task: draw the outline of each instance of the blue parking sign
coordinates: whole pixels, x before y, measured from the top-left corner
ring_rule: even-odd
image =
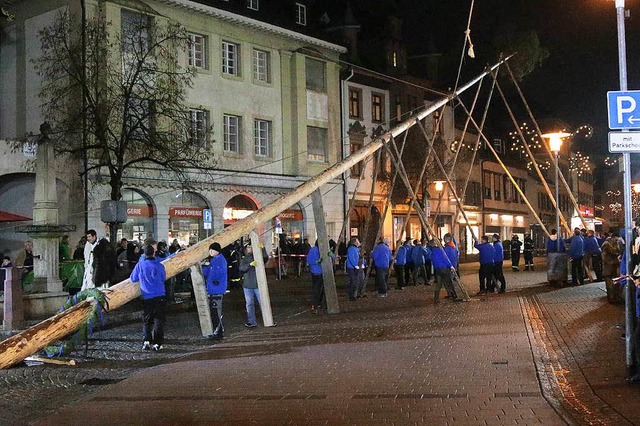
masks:
[[[607,95],[609,129],[629,129],[640,128],[640,91],[609,91]]]
[[[203,222],[206,223],[211,223],[212,221],[212,213],[211,209],[204,209],[203,212]]]

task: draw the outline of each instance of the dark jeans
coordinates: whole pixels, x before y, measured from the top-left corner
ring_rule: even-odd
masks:
[[[432,271],[431,273],[432,268],[432,264],[431,260],[425,260],[425,264],[426,278],[427,281],[430,281],[432,277]]]
[[[403,288],[405,284],[404,281],[404,277],[405,265],[396,265],[398,264],[394,265],[394,269],[396,274],[397,282],[397,288]]]
[[[387,276],[389,271],[389,267],[376,267],[376,278],[375,276],[376,287],[379,294],[387,294]]]
[[[592,266],[595,273],[598,281],[602,281],[603,280],[602,267],[602,257],[600,253],[596,254],[591,254],[592,260]]]
[[[493,270],[493,264],[480,264],[479,275],[480,287],[480,291],[485,291],[489,289],[493,288],[492,280]]]
[[[323,299],[324,291],[323,278],[322,274],[311,274],[312,279],[311,294],[311,298],[312,304],[316,309],[321,307]]]
[[[355,298],[357,294],[358,286],[358,274],[359,270],[354,268],[346,268],[346,270],[348,275],[348,279],[347,290],[349,298]]]
[[[213,329],[213,336],[221,338],[224,336],[223,315],[222,309],[223,295],[209,295],[209,302],[212,321]]]
[[[434,298],[439,298],[440,293],[442,286],[447,290],[447,294],[455,298],[455,291],[453,287],[452,277],[452,273],[450,268],[438,268],[434,270],[435,280],[434,294]]]
[[[413,273],[414,267],[414,266],[413,262],[408,262],[405,264],[404,271],[404,281],[405,285],[409,285],[411,281]]]
[[[490,290],[499,282],[500,284],[500,292],[504,292],[506,289],[506,281],[503,272],[503,260],[498,262],[494,262],[493,267],[493,284]]]
[[[513,251],[511,254],[512,268],[514,269],[518,268],[520,259],[520,254],[519,250],[518,252]]]
[[[583,263],[583,256],[582,256],[571,259],[572,279],[572,285],[579,285],[577,284],[584,285],[584,278],[583,274],[584,270]]]
[[[164,333],[163,328],[166,316],[165,315],[166,300],[164,296],[143,300],[143,317],[142,315],[144,340],[154,344],[162,345],[164,340]]]

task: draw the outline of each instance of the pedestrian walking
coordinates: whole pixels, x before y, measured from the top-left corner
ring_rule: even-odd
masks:
[[[240,262],[239,270],[242,274],[242,285],[246,304],[247,320],[244,327],[251,328],[256,327],[257,323],[255,309],[255,302],[260,306],[260,299],[256,271],[256,267],[257,263],[255,259],[251,242],[244,247],[245,255]],[[268,260],[268,256],[263,247],[259,247],[265,264]]]
[[[209,247],[209,262],[203,266],[203,273],[209,298],[209,303],[211,312],[213,333],[209,338],[219,340],[224,339],[223,310],[223,298],[228,286],[228,267],[227,262],[224,256],[221,252],[222,248],[218,242],[214,242]]]
[[[521,251],[522,243],[519,239],[518,235],[513,234],[511,241],[510,248],[512,267],[512,271],[519,271],[520,251]]]
[[[534,265],[533,261],[534,257],[534,242],[529,233],[526,233],[524,237],[523,246],[523,255],[525,266],[525,271],[534,271]]]
[[[391,250],[388,245],[390,239],[381,239],[371,253],[376,271],[376,275],[375,280],[378,293],[378,297],[387,297],[387,279],[392,258]]]
[[[311,274],[312,281],[311,284],[311,312],[317,314],[320,312],[322,303],[323,302],[324,292],[322,269],[321,263],[322,259],[320,255],[318,244],[318,239],[315,244],[309,251],[306,261],[308,267]]]
[[[498,234],[493,234],[492,238],[494,250],[493,275],[492,286],[488,289],[491,294],[495,291],[495,286],[500,282],[500,286],[498,290],[499,293],[505,293],[506,289],[506,282],[503,271],[504,251],[502,243]]]
[[[571,260],[572,285],[584,285],[584,278],[583,274],[584,270],[583,262],[584,256],[584,241],[579,228],[574,228],[574,235],[568,240],[570,244],[569,252],[568,254]]]
[[[346,252],[346,269],[348,277],[347,293],[348,293],[349,300],[354,301],[357,299],[357,295],[359,279],[360,261],[360,240],[356,237],[352,237]]]
[[[493,287],[492,281],[493,273],[493,265],[495,257],[495,250],[492,244],[490,244],[487,236],[482,236],[481,239],[482,243],[479,243],[477,239],[475,239],[474,247],[479,251],[479,260],[480,266],[478,274],[479,274],[480,289],[477,295],[487,294],[489,288]]]
[[[164,285],[166,278],[166,273],[164,265],[155,258],[155,250],[153,246],[149,245],[145,249],[145,257],[147,261],[138,263],[131,274],[131,281],[140,283],[141,294],[143,301],[143,314],[142,316],[144,340],[142,349],[158,351],[162,349],[164,338],[164,329],[166,302]]]

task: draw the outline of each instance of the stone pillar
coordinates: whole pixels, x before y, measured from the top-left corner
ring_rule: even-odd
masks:
[[[52,235],[43,234],[33,235],[34,250],[33,248],[34,260],[34,279],[32,289],[36,292],[60,292],[64,289],[62,282],[59,278],[59,238],[58,234]]]
[[[14,268],[5,268],[4,295],[3,330],[13,330],[24,326],[23,296],[21,278],[21,270]]]
[[[331,314],[339,313],[339,309],[335,279],[333,271],[333,259],[328,255],[329,251],[329,245],[326,227],[325,216],[322,199],[322,194],[320,188],[311,194],[317,235],[318,235],[318,245],[322,261],[322,265],[324,288],[327,305],[327,312]]]

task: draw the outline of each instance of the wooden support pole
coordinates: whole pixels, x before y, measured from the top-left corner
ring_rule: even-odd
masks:
[[[402,180],[413,199],[416,199],[416,194],[413,190],[410,184],[407,173],[402,162],[396,160],[392,154],[390,156],[395,165],[400,171],[400,175]],[[416,209],[418,210],[419,218],[423,226],[433,235],[435,240],[440,248],[444,249],[441,241],[433,231],[433,230],[426,220],[426,214],[420,205],[416,203]],[[454,287],[456,282],[458,283],[458,287],[457,291],[463,300],[468,301],[470,300],[468,293],[457,275],[454,281]],[[386,144],[385,148],[390,151]],[[421,122],[417,124],[421,127]],[[433,156],[437,159],[437,154]],[[397,147],[394,146],[397,153]]]
[[[540,226],[544,231],[547,237],[551,237],[549,232],[541,220],[536,211],[531,204],[528,199],[526,195],[515,180],[510,172],[506,166],[502,161],[490,142],[486,137],[473,118],[471,117],[472,122],[485,141],[486,145],[492,153],[511,181],[512,183],[523,199]],[[468,111],[463,103],[459,101],[459,104],[468,115]]]
[[[253,249],[253,257],[256,264],[255,268],[260,300],[260,306],[263,322],[264,327],[271,327],[276,325],[273,320],[271,304],[263,255],[263,247],[256,232],[252,231],[250,234],[251,245]]]
[[[545,177],[543,175],[533,154],[530,149],[525,137],[516,119],[497,78],[497,73],[491,73],[499,93],[510,117],[517,131],[524,148],[532,162],[533,166],[555,209],[557,209],[562,224],[568,234],[571,234],[571,229],[561,211],[558,207],[558,203],[555,199]]]
[[[321,191],[318,189],[311,194],[317,237],[318,235],[318,246],[322,263],[321,262],[322,269],[324,290],[327,306],[327,313],[332,314],[339,313],[339,308],[333,266],[333,257],[329,256],[330,251],[326,227],[325,216]]]
[[[5,274],[4,287],[3,322],[3,329],[8,331],[17,329],[23,327],[25,323],[23,304],[24,306],[23,297],[22,284],[21,280],[22,270],[14,267],[3,268]]]
[[[539,137],[544,140],[542,131],[539,127],[538,123],[533,114],[521,90],[520,86],[508,64],[506,65],[512,81],[517,90],[522,101],[534,125]],[[587,223],[579,208],[579,206],[562,172],[560,170],[559,175],[560,179],[567,191],[569,197],[579,216],[584,228],[587,228]],[[555,156],[552,152],[547,144],[542,143],[552,163],[555,162]],[[568,235],[571,235],[570,230]]]
[[[245,218],[207,238],[163,261],[168,279],[202,260],[208,256],[208,247],[213,242],[217,242],[224,247],[250,232],[279,213],[310,195],[332,179],[337,177],[354,165],[376,152],[393,137],[401,134],[421,120],[448,103],[470,88],[511,57],[506,57],[452,93],[435,102],[384,134],[375,139],[358,151],[341,161],[332,165],[322,172],[303,183],[294,190],[281,196],[274,201]],[[0,368],[6,368],[20,361],[59,339],[77,330],[80,325],[86,321],[91,312],[91,303],[85,301],[20,333],[0,342]],[[109,288],[109,311],[118,308],[140,295],[139,283],[134,283],[128,279]]]
[[[199,320],[201,332],[202,336],[213,336],[213,327],[207,290],[201,268],[199,264],[195,264],[190,267],[190,273]]]

